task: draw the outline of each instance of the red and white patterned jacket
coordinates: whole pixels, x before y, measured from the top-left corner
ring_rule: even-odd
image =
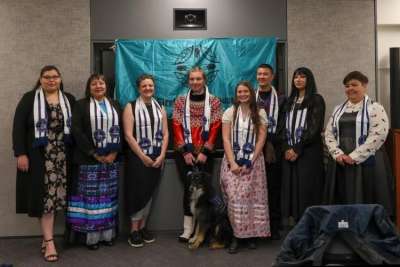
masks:
[[[211,113],[210,117],[210,127],[208,139],[207,141],[202,141],[201,134],[203,130],[202,123],[202,119],[204,115],[204,101],[190,101],[190,125],[193,145],[194,149],[193,153],[196,155],[206,149],[210,151],[213,150],[216,140],[220,130],[222,118],[222,112],[220,100],[216,97],[210,94]],[[175,150],[183,153],[188,152],[185,146],[184,135],[183,131],[184,131],[183,125],[185,106],[185,100],[186,96],[179,96],[175,101],[172,120],[172,124],[174,137],[174,144]]]

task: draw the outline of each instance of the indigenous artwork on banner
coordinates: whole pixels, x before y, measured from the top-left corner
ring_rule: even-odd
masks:
[[[221,38],[199,39],[153,40],[116,40],[116,97],[122,106],[137,97],[136,78],[145,73],[153,75],[157,86],[156,97],[157,101],[166,107],[168,115],[171,115],[175,98],[179,95],[185,94],[188,90],[187,73],[192,67],[199,66],[203,69],[207,77],[207,85],[211,93],[220,99],[225,109],[231,105],[236,84],[241,80],[248,80],[256,84],[255,70],[262,62],[275,66],[276,54],[276,37],[255,37],[253,38]]]

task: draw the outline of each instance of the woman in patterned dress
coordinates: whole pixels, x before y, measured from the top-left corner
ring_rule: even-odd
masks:
[[[357,71],[353,71],[346,75],[343,81],[347,98],[345,102],[335,107],[334,111],[326,127],[325,134],[325,141],[332,159],[328,165],[325,200],[330,204],[351,204],[362,203],[366,204],[377,203],[384,206],[389,215],[394,215],[394,202],[393,179],[389,162],[382,146],[386,139],[389,128],[388,118],[384,109],[380,104],[371,100],[366,93],[367,89],[368,79],[365,75]]]
[[[16,109],[13,128],[13,145],[14,153],[17,158],[17,200],[16,205],[17,213],[26,213],[30,216],[39,218],[43,234],[42,251],[45,261],[58,261],[58,256],[53,239],[54,218],[57,211],[63,210],[66,205],[66,196],[67,178],[70,174],[70,159],[70,131],[71,109],[75,102],[75,97],[63,91],[63,86],[59,70],[54,66],[49,65],[42,68],[39,79],[34,89],[23,96]]]
[[[255,238],[260,237],[266,237],[270,236],[270,231],[268,205],[266,175],[264,158],[262,150],[266,140],[267,118],[265,111],[257,108],[255,93],[248,81],[238,83],[235,93],[234,105],[229,108],[224,112],[222,120],[222,131],[225,154],[221,168],[221,189],[228,208],[229,219],[233,229],[234,237],[228,250],[229,253],[236,253],[239,245],[238,239],[246,239],[250,248],[256,248],[255,242]]]
[[[118,193],[119,165],[117,161],[117,155],[121,148],[120,111],[119,105],[107,97],[107,87],[104,75],[93,74],[89,77],[86,87],[85,97],[77,102],[73,111],[72,131],[76,144],[73,155],[74,169],[70,192],[68,198],[67,220],[70,240],[75,236],[83,237],[85,245],[91,250],[98,250],[100,242],[107,246],[111,246],[116,233],[118,204]]]

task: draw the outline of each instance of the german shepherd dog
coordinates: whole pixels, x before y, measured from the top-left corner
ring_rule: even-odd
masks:
[[[194,171],[187,174],[190,181],[189,191],[190,193],[190,208],[193,215],[193,221],[194,229],[192,236],[189,240],[189,249],[196,249],[205,241],[206,237],[209,237],[209,247],[214,249],[219,248],[223,248],[229,244],[233,236],[233,232],[228,218],[226,206],[222,200],[215,191],[211,183],[211,177],[208,173],[195,169]]]

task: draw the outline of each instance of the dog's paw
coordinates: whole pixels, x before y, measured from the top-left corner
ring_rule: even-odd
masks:
[[[221,242],[216,241],[212,241],[214,242],[210,243],[209,248],[212,249],[220,249],[225,248],[225,244]]]
[[[188,242],[190,244],[195,243],[195,242],[197,238],[195,235],[194,237],[190,238]]]
[[[193,250],[197,249],[200,245],[200,242],[194,242],[190,244],[189,245],[189,249]]]

